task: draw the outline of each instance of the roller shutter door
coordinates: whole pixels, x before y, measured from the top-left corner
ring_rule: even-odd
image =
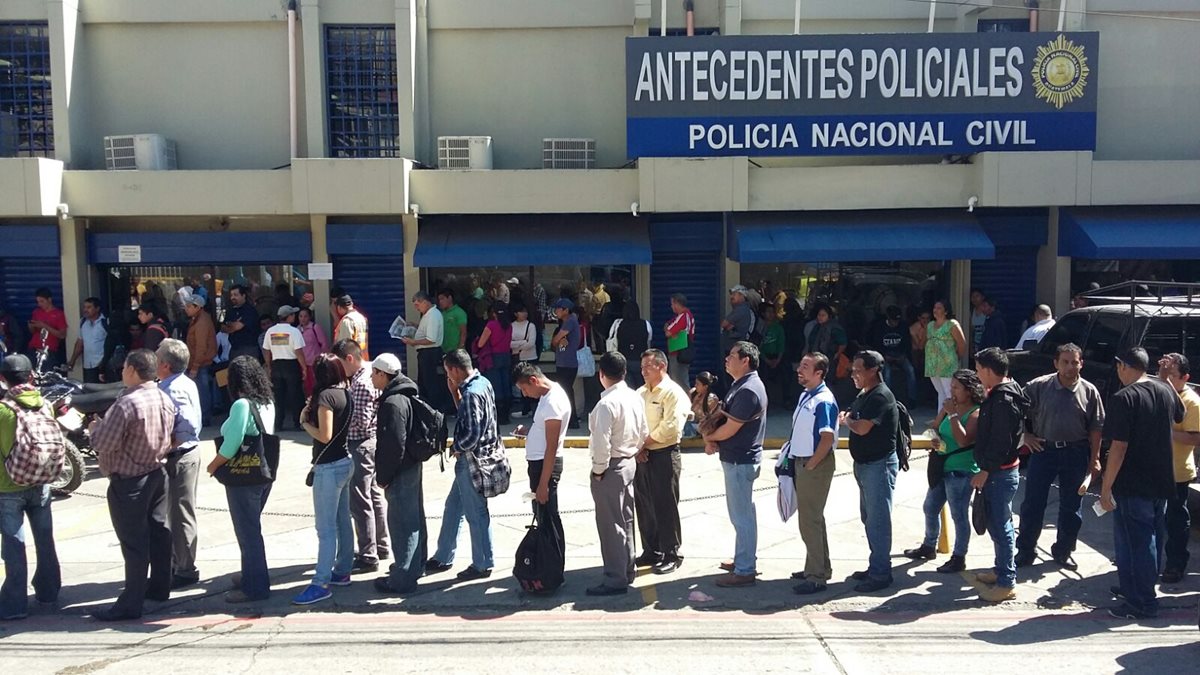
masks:
[[[654,347],[666,350],[666,340],[662,327],[671,318],[670,297],[675,293],[684,293],[696,321],[696,355],[691,367],[692,374],[707,370],[716,374],[722,371],[723,361],[719,353],[719,334],[721,290],[723,231],[720,221],[707,222],[675,222],[651,223],[652,264],[650,271],[651,294],[653,305],[651,315],[655,334]]]
[[[339,287],[352,296],[356,306],[368,319],[368,348],[372,357],[387,352],[397,354],[402,360],[406,357],[403,343],[392,338],[387,332],[396,317],[405,313],[404,263],[402,255],[388,256],[343,255],[333,257],[334,271],[333,289]]]

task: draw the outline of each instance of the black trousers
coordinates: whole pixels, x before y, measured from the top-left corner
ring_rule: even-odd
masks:
[[[275,400],[275,429],[279,431],[284,429],[284,422],[289,419],[295,424],[296,428],[300,428],[299,416],[304,404],[303,380],[298,361],[294,359],[273,359],[271,365],[271,382]]]
[[[438,368],[441,363],[443,353],[439,346],[417,349],[417,382],[420,396],[433,407],[444,412],[451,412],[452,408],[445,378],[438,373]]]
[[[1182,572],[1186,571],[1190,555],[1188,549],[1191,521],[1188,505],[1189,483],[1176,483],[1174,496],[1168,500],[1166,516],[1165,569]]]
[[[565,532],[562,525],[558,506],[557,489],[563,470],[563,460],[561,455],[556,457],[549,485],[549,493],[547,502],[544,506],[544,512],[550,520],[549,525],[557,528],[562,544],[562,551],[565,560]],[[536,494],[544,467],[544,460],[528,460],[528,472],[530,491]],[[535,502],[534,506],[535,510],[539,505]]]
[[[132,477],[111,477],[107,493],[107,501],[114,530],[119,542],[124,561],[125,587],[113,606],[114,612],[136,617],[141,617],[145,597],[162,601],[169,597],[172,571],[172,544],[167,522],[166,476],[164,469],[159,468],[144,475]]]
[[[571,368],[556,366],[553,380],[563,387],[570,401],[571,407],[571,416],[569,422],[569,428],[577,428],[579,425],[579,418],[577,412],[574,390],[574,385],[578,372],[578,368]]]
[[[83,368],[83,383],[100,383],[100,368]]]
[[[679,445],[668,448],[648,451],[648,461],[637,464],[634,485],[635,513],[643,551],[668,559],[678,557],[678,551],[681,545],[681,526],[678,506],[679,500],[679,481],[681,469],[681,458]]]

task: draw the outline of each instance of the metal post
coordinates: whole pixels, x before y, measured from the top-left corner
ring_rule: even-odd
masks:
[[[666,36],[667,32],[667,0],[662,0],[661,5],[661,23],[660,36]]]
[[[1060,0],[1060,4],[1057,28],[1057,32],[1063,32],[1065,25],[1065,18],[1068,0]]]
[[[800,34],[800,24],[801,8],[802,0],[795,0],[794,23],[794,34]]]
[[[929,5],[930,5],[929,9],[928,26],[927,32],[931,33],[934,32],[935,14],[936,12],[937,0],[930,0]]]

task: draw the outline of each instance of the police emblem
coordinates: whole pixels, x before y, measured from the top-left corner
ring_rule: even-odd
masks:
[[[1090,72],[1088,60],[1083,47],[1075,44],[1061,34],[1056,39],[1044,46],[1038,47],[1033,63],[1033,83],[1036,96],[1060,109],[1066,105],[1083,96]]]

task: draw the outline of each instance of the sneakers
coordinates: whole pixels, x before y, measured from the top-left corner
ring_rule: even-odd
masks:
[[[350,575],[361,574],[377,572],[379,568],[379,563],[374,561],[369,561],[360,557],[356,557],[352,566]]]
[[[426,561],[424,568],[426,575],[444,572],[450,570],[452,566],[447,563],[443,563],[435,559],[431,558]]]
[[[904,550],[903,555],[908,558],[916,560],[932,560],[936,558],[936,551],[933,547],[923,544],[917,548]]]
[[[893,579],[889,577],[885,579],[881,578],[867,578],[856,585],[854,590],[859,593],[870,593],[885,589],[892,585]]]
[[[963,571],[966,569],[964,557],[955,555],[950,558],[947,562],[938,567],[936,571],[940,573],[955,573]]]
[[[724,588],[734,588],[751,586],[756,584],[756,579],[755,575],[739,575],[732,572],[719,578],[715,582],[717,586]]]
[[[985,584],[996,584],[998,580],[997,574],[992,570],[987,570],[976,573],[975,578],[978,581]]]
[[[473,566],[469,566],[456,575],[456,579],[459,581],[471,581],[473,580],[489,578],[492,573],[492,569],[484,570],[479,570]]]
[[[332,593],[328,588],[315,584],[311,584],[301,593],[293,598],[291,603],[295,605],[310,605],[322,601],[327,600],[332,597]]]
[[[991,585],[979,591],[979,598],[987,602],[994,603],[999,603],[1015,599],[1016,597],[1015,589],[1011,587],[1005,587],[997,585]]]
[[[350,586],[352,582],[350,574],[343,575],[333,574],[329,583],[333,586],[337,586],[341,587]]]
[[[1157,614],[1148,613],[1137,610],[1124,603],[1119,606],[1111,607],[1107,610],[1109,615],[1115,619],[1128,620],[1139,620],[1156,618]]]
[[[636,567],[651,567],[661,563],[664,558],[660,555],[649,551],[648,550],[635,558],[634,562]]]
[[[824,591],[828,588],[825,582],[806,579],[793,586],[793,592],[798,595],[809,595],[819,593]]]
[[[653,573],[657,575],[662,575],[669,574],[679,569],[681,565],[681,559],[677,557],[670,558],[667,558],[655,564],[652,568]]]

